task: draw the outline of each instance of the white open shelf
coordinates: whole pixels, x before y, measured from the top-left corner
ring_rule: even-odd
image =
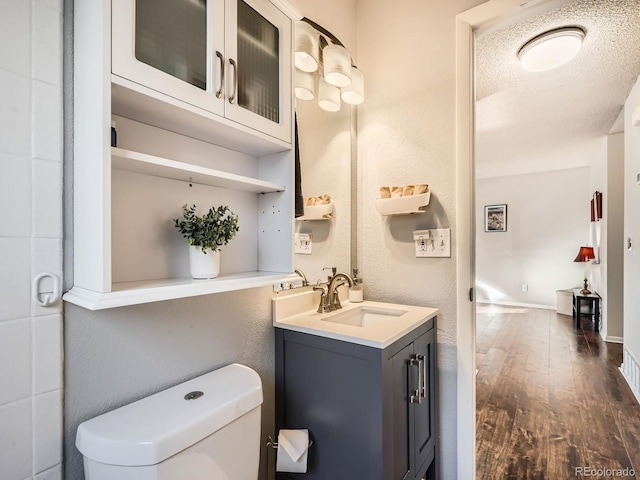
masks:
[[[304,215],[295,219],[298,221],[302,221],[311,220],[315,221],[322,220],[327,221],[332,219],[331,215],[333,211],[334,205],[332,201],[327,204],[318,205],[310,206],[304,206]]]
[[[292,279],[292,273],[254,271],[222,275],[214,279],[202,280],[197,280],[190,278],[179,278],[118,283],[114,283],[111,292],[103,293],[78,287],[74,287],[63,296],[64,300],[91,310],[97,310],[182,298],[271,285]]]
[[[246,191],[256,193],[280,192],[286,190],[284,185],[243,176],[164,158],[119,148],[112,147],[112,168],[119,169],[149,175],[205,185]]]
[[[423,194],[405,196],[401,197],[387,198],[379,198],[375,200],[376,207],[380,214],[385,216],[394,215],[406,215],[424,213],[424,210],[421,209],[429,204],[431,192],[429,191]]]

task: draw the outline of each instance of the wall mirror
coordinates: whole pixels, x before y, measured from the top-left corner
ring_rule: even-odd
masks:
[[[350,273],[351,227],[351,111],[353,107],[343,104],[338,112],[328,112],[320,108],[315,100],[297,100],[296,105],[300,159],[302,192],[305,198],[329,195],[334,206],[329,218],[300,220],[296,220],[295,233],[311,235],[311,254],[294,253],[294,267],[304,272],[310,284],[320,279],[325,280],[330,271],[323,271],[323,267],[336,267],[339,272]],[[308,207],[303,218],[307,217]]]

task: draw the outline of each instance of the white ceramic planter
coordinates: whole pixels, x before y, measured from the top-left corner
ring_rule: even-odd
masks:
[[[218,276],[220,268],[220,251],[215,251],[207,250],[207,254],[203,253],[201,247],[193,246],[189,246],[190,272],[194,279],[208,279],[215,278]]]

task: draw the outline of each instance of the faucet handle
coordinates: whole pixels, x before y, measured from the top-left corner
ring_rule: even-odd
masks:
[[[323,270],[331,270],[332,274],[329,278],[329,280],[335,276],[337,272],[337,267],[324,267]]]

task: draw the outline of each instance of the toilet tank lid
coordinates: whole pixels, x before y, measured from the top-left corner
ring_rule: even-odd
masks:
[[[130,466],[155,465],[212,434],[262,404],[263,398],[260,376],[253,370],[241,364],[232,364],[86,421],[79,426],[76,435],[76,446],[83,455],[95,461],[111,465]],[[192,392],[201,392],[205,394],[195,399],[186,400],[184,396]]]

